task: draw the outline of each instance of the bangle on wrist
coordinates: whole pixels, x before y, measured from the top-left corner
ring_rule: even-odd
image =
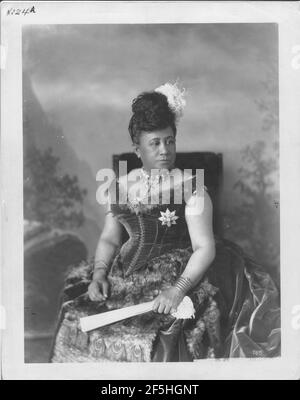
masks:
[[[106,275],[107,275],[109,271],[109,267],[108,266],[104,261],[100,260],[99,260],[95,262],[94,269],[94,274],[97,271],[104,271]]]
[[[177,281],[174,286],[181,291],[185,293],[186,293],[191,289],[193,285],[191,281],[188,277],[182,277],[181,275]]]
[[[98,270],[103,269],[103,270],[108,271],[109,267],[105,262],[101,260],[97,260],[95,263],[94,268],[94,270]]]
[[[94,280],[98,281],[99,279],[103,279],[104,277],[107,278],[108,274],[107,270],[103,268],[98,268],[96,269],[95,269],[92,276],[92,280]]]

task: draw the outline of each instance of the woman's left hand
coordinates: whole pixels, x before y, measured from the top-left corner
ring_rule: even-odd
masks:
[[[162,291],[154,301],[153,307],[152,310],[161,313],[167,314],[172,313],[176,311],[178,306],[181,302],[185,296],[183,292],[177,288],[176,287],[172,287],[170,288]]]

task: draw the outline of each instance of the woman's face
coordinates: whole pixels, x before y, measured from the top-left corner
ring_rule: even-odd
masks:
[[[170,169],[174,167],[176,156],[176,143],[172,127],[167,127],[167,128],[160,130],[149,132],[141,132],[139,139],[139,144],[135,146],[135,150],[137,155],[141,158],[144,168],[149,172],[153,169],[161,169],[163,168]]]

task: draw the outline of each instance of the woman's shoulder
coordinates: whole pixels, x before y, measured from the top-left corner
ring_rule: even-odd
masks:
[[[196,174],[192,172],[192,170],[187,169],[189,170],[183,170],[185,171],[180,170],[181,176],[181,181],[185,192],[190,192],[191,195],[197,192],[205,190],[206,191],[208,190],[206,186],[204,184],[204,178],[203,174]]]
[[[212,211],[212,202],[207,188],[201,180],[197,182],[194,176],[192,179],[192,184],[191,188],[185,195],[185,212],[186,216],[206,215],[210,215]]]

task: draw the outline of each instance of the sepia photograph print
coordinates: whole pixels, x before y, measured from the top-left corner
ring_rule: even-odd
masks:
[[[9,379],[300,379],[300,306],[297,238],[299,234],[299,175],[300,171],[299,110],[298,104],[300,64],[300,10],[298,2],[222,2],[117,2],[21,3],[7,2],[2,5],[1,108],[1,176],[2,376]]]

